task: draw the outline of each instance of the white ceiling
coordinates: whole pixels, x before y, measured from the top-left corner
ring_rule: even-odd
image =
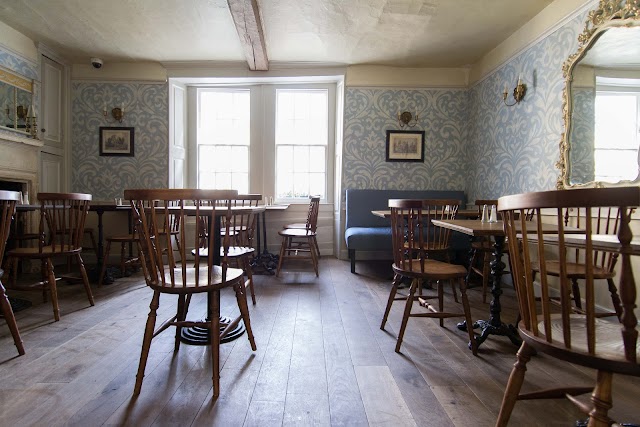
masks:
[[[267,53],[270,61],[287,62],[313,62],[343,64],[373,64],[422,67],[461,67],[475,63],[554,0],[265,0],[258,0],[265,34]],[[226,0],[0,0],[0,20],[34,40],[42,42],[75,63],[89,62],[89,57],[96,56],[108,61],[244,61],[244,56]]]

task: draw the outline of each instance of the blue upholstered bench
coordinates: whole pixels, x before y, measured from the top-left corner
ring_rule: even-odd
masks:
[[[430,190],[418,191],[396,190],[346,189],[346,209],[345,238],[351,264],[351,272],[355,274],[356,251],[388,251],[391,259],[392,242],[391,237],[391,229],[389,219],[377,217],[372,214],[371,210],[388,210],[388,199],[459,199],[463,208],[466,204],[466,197],[464,191],[452,191]],[[451,241],[452,249],[460,249],[468,247],[468,239],[463,236],[458,236],[454,233]]]

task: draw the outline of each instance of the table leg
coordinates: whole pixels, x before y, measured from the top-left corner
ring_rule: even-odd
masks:
[[[277,265],[278,259],[278,255],[271,254],[268,250],[267,243],[266,212],[266,210],[259,214],[262,218],[258,217],[258,227],[257,231],[258,235],[258,241],[257,254],[252,262],[253,274],[262,274],[273,275]],[[261,253],[260,251],[260,233],[262,230],[262,240],[263,248]]]
[[[489,335],[507,336],[514,345],[520,346],[522,342],[516,328],[512,325],[508,325],[502,322],[500,317],[501,311],[500,297],[503,293],[501,287],[501,280],[505,266],[505,264],[502,259],[505,236],[495,236],[494,247],[494,259],[491,263],[491,268],[492,288],[491,293],[493,298],[490,304],[490,316],[489,320],[479,320],[474,323],[473,328],[481,328],[481,334],[476,338],[477,346],[479,346],[487,339]],[[465,321],[458,324],[458,329],[466,331],[467,326]]]

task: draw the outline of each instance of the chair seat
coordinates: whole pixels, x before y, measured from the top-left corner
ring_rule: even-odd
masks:
[[[307,228],[307,224],[305,223],[292,223],[294,224],[289,224],[284,227],[284,229],[305,229]]]
[[[317,233],[312,231],[305,228],[306,229],[284,229],[279,231],[278,233],[280,236],[289,237],[312,237],[317,235]]]
[[[255,249],[251,247],[232,246],[228,248],[228,252],[227,256],[231,258],[239,257],[247,255],[255,252]],[[208,248],[199,248],[199,253],[200,257],[208,257]],[[220,247],[220,255],[223,256],[224,249]],[[193,249],[191,253],[194,255],[196,254],[196,249]]]
[[[196,268],[190,267],[186,267],[184,276],[186,281],[182,282],[178,281],[175,287],[166,286],[162,286],[162,283],[156,284],[149,284],[150,287],[164,293],[172,293],[176,294],[183,293],[192,293],[207,292],[214,288],[218,288],[232,286],[234,282],[241,279],[243,274],[243,269],[231,268],[227,268],[226,282],[222,282],[222,268],[219,266],[214,266],[212,272],[212,277],[210,283],[208,276],[207,267],[199,267],[198,280],[196,283]],[[176,277],[183,277],[182,267],[178,266],[172,270]],[[165,271],[165,281],[171,284],[171,271]]]
[[[431,259],[425,260],[424,272],[421,271],[421,260],[416,259],[411,261],[411,270],[399,268],[394,263],[392,267],[395,273],[404,276],[412,278],[428,278],[436,280],[445,280],[466,277],[467,271],[465,267],[461,265],[453,264]]]
[[[138,237],[133,235],[134,234],[128,234],[126,235],[121,235],[111,236],[106,239],[107,241],[116,242],[130,242],[130,241],[134,242],[138,240]]]
[[[552,342],[548,343],[544,330],[544,325],[541,320],[538,324],[540,335],[536,337],[520,327],[520,333],[527,338],[536,342],[535,345],[549,346],[561,353],[566,352],[567,356],[577,353],[593,359],[593,363],[619,363],[625,366],[624,371],[629,371],[629,364],[626,360],[621,331],[623,326],[615,320],[595,319],[595,334],[596,350],[594,355],[589,354],[587,346],[587,334],[585,316],[578,314],[570,314],[571,344],[571,349],[566,349],[563,340],[562,314],[551,314],[551,322]],[[632,370],[634,375],[640,375],[640,365],[636,364]],[[640,355],[640,339],[636,344],[636,351]]]
[[[49,246],[43,246],[42,251],[37,247],[32,247],[16,248],[11,250],[8,254],[9,256],[22,257],[38,258],[39,257],[47,258],[54,254],[71,254],[76,253],[81,251],[81,249],[77,249],[72,247],[68,245],[57,245],[53,246],[51,245]]]
[[[586,277],[586,265],[577,263],[567,263],[566,266],[567,278],[582,278]],[[615,277],[615,271],[608,272],[610,271],[601,267],[594,266],[594,279],[606,279]],[[560,276],[560,265],[558,261],[546,261],[546,273],[553,276]],[[540,272],[540,266],[538,262],[533,262],[531,268],[535,271]]]
[[[434,243],[430,242],[422,245],[422,250],[430,252],[443,251],[448,251],[450,248],[450,246],[444,246],[438,243]],[[420,249],[418,247],[412,248],[409,244],[405,243],[404,246],[406,249],[410,249],[410,248],[416,251]]]

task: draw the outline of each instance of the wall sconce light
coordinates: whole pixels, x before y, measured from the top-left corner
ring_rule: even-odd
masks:
[[[507,103],[507,99],[509,94],[508,91],[508,86],[505,82],[505,86],[503,94],[503,101],[506,106],[513,106],[519,103],[524,99],[526,92],[527,87],[526,84],[522,83],[522,74],[520,74],[518,78],[517,84],[513,91],[513,98],[515,102],[511,103],[512,104]]]
[[[124,106],[124,102],[121,107],[114,107],[111,111],[111,116],[114,118],[113,122],[123,123],[124,119],[125,111]],[[108,122],[112,122],[109,120],[109,115],[107,110],[107,106],[105,103],[103,110],[103,116],[106,118],[104,119]]]
[[[416,113],[414,117],[411,112],[405,111],[401,113],[398,113],[397,117],[400,128],[404,128],[406,126],[412,128],[417,125],[419,118],[417,112]]]

